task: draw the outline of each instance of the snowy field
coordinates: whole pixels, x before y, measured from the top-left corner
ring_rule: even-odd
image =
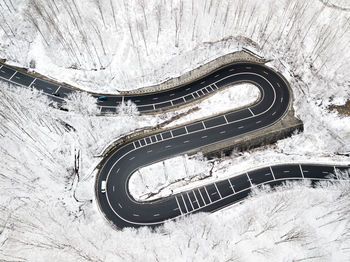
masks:
[[[294,0],[268,1],[249,0],[158,1],[86,0],[0,0],[0,56],[11,64],[26,67],[53,78],[88,90],[115,93],[119,90],[128,90],[161,82],[190,70],[217,57],[246,47],[271,60],[268,65],[282,72],[291,84],[294,94],[294,107],[296,114],[304,123],[304,132],[280,141],[273,145],[247,152],[233,152],[232,156],[207,162],[200,154],[192,158],[182,157],[156,167],[158,184],[151,184],[149,175],[134,174],[136,193],[141,197],[177,180],[177,186],[193,186],[192,180],[205,177],[212,180],[232,175],[253,167],[286,162],[312,162],[349,164],[349,158],[338,153],[350,151],[350,118],[328,110],[329,105],[343,105],[350,97],[350,49],[350,6],[347,0],[313,1]],[[199,214],[180,221],[169,223],[153,232],[146,228],[140,229],[112,230],[99,211],[94,198],[95,167],[101,159],[98,155],[106,145],[122,135],[144,127],[155,126],[180,113],[179,112],[150,116],[139,115],[132,106],[121,107],[117,116],[97,116],[93,99],[86,95],[71,97],[68,105],[69,113],[48,106],[49,101],[38,93],[9,86],[0,81],[0,260],[11,261],[121,261],[350,261],[350,187],[349,183],[325,184],[315,189],[303,184],[288,185],[272,193],[267,189],[255,193],[249,200],[213,214]],[[203,102],[202,109],[169,125],[179,124],[204,115],[211,102]],[[172,161],[181,161],[184,172],[170,173],[168,167]],[[254,88],[244,93],[249,96],[237,107],[252,103],[256,94]],[[232,91],[224,91],[220,96],[232,98],[226,92],[235,92],[233,86]]]

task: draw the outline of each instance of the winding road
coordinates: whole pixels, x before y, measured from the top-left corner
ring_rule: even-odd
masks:
[[[270,166],[247,172],[219,181],[153,201],[141,202],[136,201],[130,194],[128,188],[128,183],[132,174],[142,167],[181,154],[198,150],[202,147],[254,132],[272,125],[280,120],[286,113],[291,105],[291,94],[285,79],[273,70],[261,64],[249,63],[235,63],[215,71],[201,79],[180,87],[156,93],[131,96],[106,95],[107,99],[98,102],[102,112],[116,112],[116,107],[123,101],[132,100],[141,112],[148,112],[166,109],[190,102],[235,83],[248,82],[257,86],[262,94],[259,101],[249,107],[227,113],[149,136],[130,141],[116,148],[108,154],[102,162],[100,171],[97,177],[95,187],[97,200],[101,210],[107,219],[119,228],[128,227],[157,226],[169,220],[173,220],[197,212],[212,212],[243,200],[248,196],[252,188],[260,185],[267,184],[274,186],[279,185],[288,180],[311,180],[313,184],[320,180],[339,179],[339,171],[346,171],[349,166],[340,166],[301,164],[291,164]],[[5,65],[0,65],[0,79],[30,88],[41,90],[57,102],[64,103],[64,99],[69,93],[78,91],[23,73]],[[98,93],[92,96],[99,97]]]

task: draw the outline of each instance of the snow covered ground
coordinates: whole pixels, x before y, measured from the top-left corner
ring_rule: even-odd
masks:
[[[288,161],[339,163],[350,163],[349,158],[337,155],[338,152],[350,151],[350,118],[327,110],[329,105],[343,105],[350,97],[350,54],[348,45],[350,38],[350,12],[327,6],[318,0],[309,1],[297,0],[268,1],[248,0],[160,1],[89,0],[85,1],[1,0],[0,5],[0,58],[5,58],[12,64],[27,67],[60,81],[64,81],[89,90],[114,93],[118,90],[128,90],[155,83],[177,76],[219,56],[247,47],[272,61],[268,64],[284,74],[290,82],[295,96],[294,107],[297,115],[304,123],[304,132],[283,140],[271,146],[242,153],[235,152],[231,156],[209,163],[199,156],[195,159],[179,158],[187,172],[171,174],[167,168],[168,163],[160,164],[159,185],[151,185],[146,174],[139,194],[145,194],[144,188],[149,187],[150,191],[179,179],[178,185],[188,185],[189,178],[196,173],[214,179],[238,173],[243,169]],[[106,222],[96,206],[93,192],[95,168],[100,159],[96,157],[107,144],[124,134],[143,127],[157,125],[179,113],[167,113],[156,116],[141,116],[130,106],[123,107],[117,116],[97,117],[90,96],[71,97],[70,112],[63,112],[47,106],[49,102],[39,94],[0,84],[0,260],[11,261],[105,261],[204,261],[350,261],[350,213],[349,184],[325,185],[321,188],[313,189],[303,185],[290,185],[274,193],[260,192],[246,202],[211,215],[201,214],[167,224],[153,233],[149,229],[114,231]],[[347,7],[348,0],[333,0],[326,2]],[[168,170],[165,178],[163,169]]]

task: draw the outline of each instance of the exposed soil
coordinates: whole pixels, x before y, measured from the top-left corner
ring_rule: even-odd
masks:
[[[335,106],[333,105],[329,107],[329,110],[333,110],[333,109],[337,110],[339,114],[347,116],[350,116],[350,100],[348,100],[344,105],[340,106]]]

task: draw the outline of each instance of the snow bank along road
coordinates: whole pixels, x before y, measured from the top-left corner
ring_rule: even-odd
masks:
[[[212,212],[234,203],[238,202],[247,197],[253,187],[264,184],[275,186],[287,180],[296,180],[307,179],[313,182],[328,179],[339,179],[339,171],[347,170],[346,166],[313,165],[307,164],[292,164],[271,166],[251,171],[223,180],[153,201],[139,202],[133,199],[128,190],[128,184],[130,176],[141,167],[180,154],[198,149],[204,146],[262,129],[279,121],[287,111],[290,105],[291,95],[286,82],[281,76],[266,66],[252,63],[235,63],[215,71],[199,80],[177,88],[157,93],[129,96],[107,96],[107,100],[98,101],[102,112],[116,111],[116,107],[121,101],[131,100],[138,106],[139,111],[153,111],[185,103],[224,87],[229,84],[241,82],[249,82],[256,85],[262,94],[260,100],[250,107],[227,113],[166,131],[146,137],[136,139],[116,148],[104,159],[96,181],[95,191],[100,207],[106,218],[120,228],[126,227],[157,226],[168,220],[175,219],[196,212]],[[20,85],[41,90],[48,95],[55,101],[63,103],[66,96],[76,90],[54,84],[17,71],[3,64],[0,68],[0,78]]]

